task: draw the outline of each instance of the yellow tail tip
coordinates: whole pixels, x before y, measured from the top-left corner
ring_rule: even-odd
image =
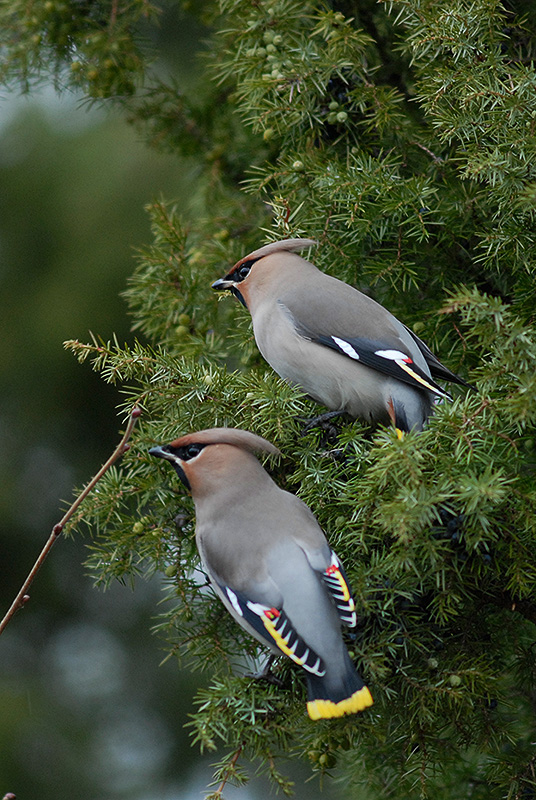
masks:
[[[399,440],[403,439],[405,435],[405,432],[400,429],[396,427],[395,429]]]
[[[311,700],[307,704],[307,710],[310,718],[314,720],[341,717],[348,714],[358,713],[373,704],[373,699],[368,688],[365,686],[349,697],[336,703],[330,700],[322,699]]]

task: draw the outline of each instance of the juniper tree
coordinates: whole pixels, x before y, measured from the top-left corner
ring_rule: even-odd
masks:
[[[176,658],[211,675],[211,685],[199,694],[191,724],[195,743],[224,752],[219,777],[244,780],[240,759],[256,760],[286,793],[292,790],[280,770],[279,756],[303,757],[320,775],[337,767],[349,797],[526,798],[534,796],[536,564],[535,424],[536,420],[535,240],[536,182],[536,9],[528,2],[408,0],[404,2],[209,0],[194,10],[209,27],[201,90],[190,96],[152,65],[149,51],[139,42],[140,19],[146,32],[158,10],[141,0],[130,3],[24,0],[1,10],[3,80],[19,79],[27,90],[43,75],[52,74],[59,87],[75,86],[90,98],[119,105],[152,145],[194,158],[199,168],[199,192],[181,217],[168,199],[150,206],[154,240],[142,251],[126,292],[135,336],[131,343],[69,341],[66,346],[119,389],[124,413],[137,404],[145,410],[129,453],[85,503],[77,521],[92,532],[89,563],[99,583],[162,572],[168,584],[167,610],[156,626]],[[276,666],[282,688],[256,682],[244,674],[244,658],[258,658],[261,647],[240,631],[205,584],[193,540],[193,505],[172,475],[148,456],[148,448],[185,432],[217,425],[245,427],[275,442],[286,456],[272,471],[280,485],[298,494],[311,506],[347,568],[360,612],[357,635],[348,644],[374,695],[376,705],[362,716],[314,724],[304,716],[304,681],[289,663]],[[222,269],[267,240],[303,235],[318,240],[317,266],[371,294],[427,341],[448,366],[477,384],[478,393],[455,392],[455,400],[438,405],[426,431],[399,439],[390,429],[371,430],[356,421],[303,433],[303,422],[320,408],[275,376],[256,352],[248,315],[228,297],[218,301],[209,288]]]

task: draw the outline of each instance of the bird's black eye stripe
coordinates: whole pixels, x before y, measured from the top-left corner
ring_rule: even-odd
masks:
[[[196,444],[194,443],[177,448],[176,452],[179,458],[184,461],[188,461],[198,455],[204,447],[206,445],[200,444]]]
[[[241,264],[239,268],[237,268],[233,274],[233,278],[236,282],[240,282],[248,276],[251,269],[256,259],[254,260],[248,261]]]

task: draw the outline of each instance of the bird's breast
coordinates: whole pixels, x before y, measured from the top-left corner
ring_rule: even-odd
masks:
[[[353,416],[369,418],[373,421],[387,421],[388,417],[382,397],[382,391],[378,392],[378,384],[384,384],[386,379],[375,371],[299,334],[290,316],[283,310],[277,307],[254,318],[254,333],[258,348],[265,359],[281,378],[302,389],[306,394],[329,409],[345,411]]]

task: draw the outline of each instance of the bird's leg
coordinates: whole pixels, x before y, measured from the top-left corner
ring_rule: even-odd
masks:
[[[401,426],[405,423],[407,426],[407,423],[405,419],[401,422],[397,420],[397,416],[393,399],[389,397],[388,406],[388,413],[391,420],[396,431],[398,439],[403,439],[404,435],[404,430]]]
[[[247,673],[246,676],[255,680],[265,680],[270,683],[277,686],[283,686],[283,682],[271,672],[271,667],[276,657],[276,654],[271,654],[266,661],[262,669],[257,672],[251,673]]]
[[[328,412],[323,414],[306,421],[306,423],[302,430],[302,435],[309,431],[312,428],[318,426],[324,427],[329,429],[333,426],[326,426],[325,423],[333,419],[341,416],[345,414],[345,412],[341,410]]]

